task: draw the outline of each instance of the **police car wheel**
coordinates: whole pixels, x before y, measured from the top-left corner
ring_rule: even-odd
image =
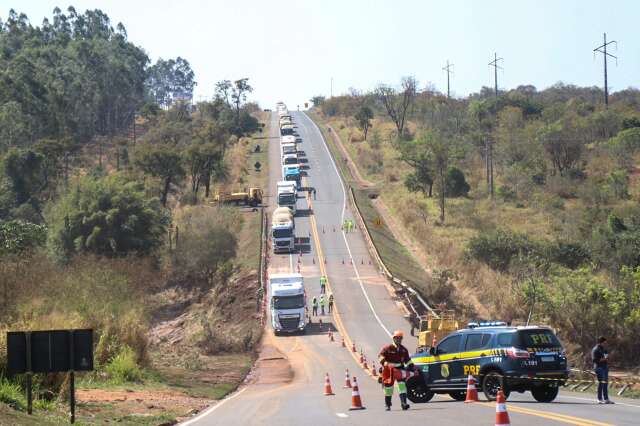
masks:
[[[505,398],[508,398],[510,392],[505,383],[504,382],[504,377],[499,372],[495,371],[491,371],[486,373],[482,382],[482,390],[486,398],[490,401],[496,400],[497,396],[498,390],[502,389],[504,394]]]
[[[537,387],[533,387],[531,390],[532,395],[536,401],[541,402],[547,402],[545,403],[552,402],[556,398],[559,392],[559,387],[555,386],[539,386]]]
[[[465,401],[466,399],[466,391],[459,391],[457,392],[450,392],[449,394],[451,397],[452,398],[457,401]]]
[[[407,389],[407,396],[409,400],[413,403],[426,403],[430,401],[433,397],[434,393],[428,390],[423,381],[421,377],[415,376],[410,378],[406,381]]]

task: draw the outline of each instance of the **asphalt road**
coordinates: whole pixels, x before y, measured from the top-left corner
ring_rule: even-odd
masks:
[[[343,184],[320,133],[313,122],[302,112],[292,112],[293,117],[303,141],[298,149],[304,152],[309,167],[303,185],[316,188],[316,197],[301,197],[297,202],[301,213],[296,219],[296,232],[302,255],[271,255],[269,272],[283,272],[300,269],[304,276],[309,298],[320,293],[319,278],[322,273],[327,274],[339,314],[322,316],[324,327],[320,331],[317,316],[305,335],[275,337],[268,324],[259,358],[248,382],[235,393],[188,421],[183,425],[352,425],[387,425],[393,422],[409,425],[435,424],[442,425],[482,425],[495,424],[495,404],[484,401],[472,404],[457,402],[446,396],[437,396],[428,404],[413,404],[408,411],[401,412],[396,394],[391,412],[384,411],[382,390],[375,380],[364,372],[349,349],[341,346],[342,336],[339,331],[346,330],[348,344],[355,340],[358,351],[362,350],[369,360],[376,358],[380,347],[389,341],[389,333],[398,328],[405,331],[405,345],[413,352],[416,341],[409,336],[408,324],[401,309],[391,297],[384,280],[368,255],[363,237],[359,231],[345,233],[340,229],[344,219],[352,218]],[[640,401],[614,397],[617,405],[598,406],[590,394],[562,392],[554,403],[536,403],[529,393],[512,394],[507,404],[512,425],[543,425],[562,424],[585,425],[640,425]],[[277,117],[274,112],[271,123],[270,160],[270,185],[266,192],[269,212],[273,210],[276,183],[280,178]],[[365,410],[351,412],[351,391],[342,387],[346,368],[357,377]],[[330,376],[335,396],[323,396],[325,373]],[[328,326],[335,330],[335,342],[330,342],[327,335]]]

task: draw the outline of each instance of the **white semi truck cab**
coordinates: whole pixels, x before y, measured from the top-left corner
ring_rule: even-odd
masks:
[[[293,181],[279,181],[277,184],[277,203],[279,207],[289,207],[295,216],[296,210],[297,198],[297,194],[296,183]]]
[[[271,323],[275,334],[300,332],[304,332],[307,324],[306,307],[306,296],[303,276],[297,272],[292,274],[271,274],[269,278]]]

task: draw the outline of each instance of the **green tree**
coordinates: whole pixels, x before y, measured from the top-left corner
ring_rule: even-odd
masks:
[[[407,164],[412,167],[414,171],[405,177],[405,185],[408,190],[412,192],[421,192],[425,196],[432,197],[432,193],[434,181],[434,171],[431,152],[429,150],[423,139],[417,139],[406,143],[401,146],[401,159]]]
[[[115,173],[104,178],[95,178],[87,177],[81,178],[75,191],[70,191],[54,204],[47,218],[50,228],[48,245],[52,254],[63,261],[77,253],[86,252],[107,256],[124,256],[131,253],[148,254],[161,245],[165,235],[168,216],[156,198],[147,198],[142,183],[131,181],[119,174]]]
[[[320,106],[324,103],[325,99],[325,97],[320,95],[319,95],[312,97],[310,100],[316,108]]]
[[[165,60],[161,58],[148,70],[148,77],[145,84],[150,98],[155,100],[159,104],[168,107],[179,100],[188,100],[192,99],[194,86],[196,85],[194,73],[186,59],[178,57],[174,59]]]
[[[182,156],[178,149],[174,146],[163,143],[154,144],[150,143],[145,143],[138,146],[135,152],[134,164],[145,173],[157,178],[161,181],[160,198],[162,205],[166,207],[167,198],[172,184],[178,184],[186,174],[182,164]]]
[[[44,187],[45,181],[43,174],[43,165],[45,161],[44,156],[30,149],[19,149],[13,148],[7,153],[2,162],[2,168],[4,175],[8,180],[12,191],[15,197],[15,206],[35,200],[35,198]]]
[[[369,106],[363,105],[358,111],[355,116],[358,126],[363,132],[365,141],[367,140],[367,134],[369,129],[371,125],[370,121],[374,116],[373,112]]]
[[[402,138],[407,115],[410,108],[414,103],[417,92],[418,81],[413,77],[409,76],[401,78],[401,89],[400,93],[391,86],[381,84],[377,87],[375,92],[377,97],[384,107],[388,115],[395,125],[397,130],[397,134],[398,138]]]

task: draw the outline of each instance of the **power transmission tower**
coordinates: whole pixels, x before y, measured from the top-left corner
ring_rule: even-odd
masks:
[[[597,47],[593,50],[595,58],[596,51],[603,54],[604,70],[604,90],[605,106],[607,109],[609,104],[608,101],[608,86],[607,63],[607,59],[609,56],[616,59],[616,65],[618,57],[607,52],[607,46],[610,44],[615,44],[617,49],[617,42],[615,40],[607,42],[606,33],[603,33],[603,39],[604,41],[602,45]]]
[[[487,181],[489,188],[490,196],[493,201],[495,195],[494,186],[493,154],[493,142],[490,137],[487,137],[485,142],[486,158],[486,163]],[[498,58],[496,53],[494,51],[494,60],[487,65],[494,67],[494,81],[495,97],[497,98],[499,93],[498,90],[498,84],[497,73],[498,69],[504,69],[498,65],[498,61],[503,61],[503,58]]]
[[[494,53],[494,60],[487,65],[494,67],[494,76],[495,92],[495,96],[498,97],[498,89],[497,70],[500,69],[504,69],[498,65],[498,61],[503,61],[503,58],[499,58],[497,57],[497,53]]]
[[[447,63],[446,67],[442,68],[447,74],[447,98],[450,98],[450,74],[454,73],[453,72],[452,70],[454,66],[454,64],[450,64],[448,60],[447,59]]]

